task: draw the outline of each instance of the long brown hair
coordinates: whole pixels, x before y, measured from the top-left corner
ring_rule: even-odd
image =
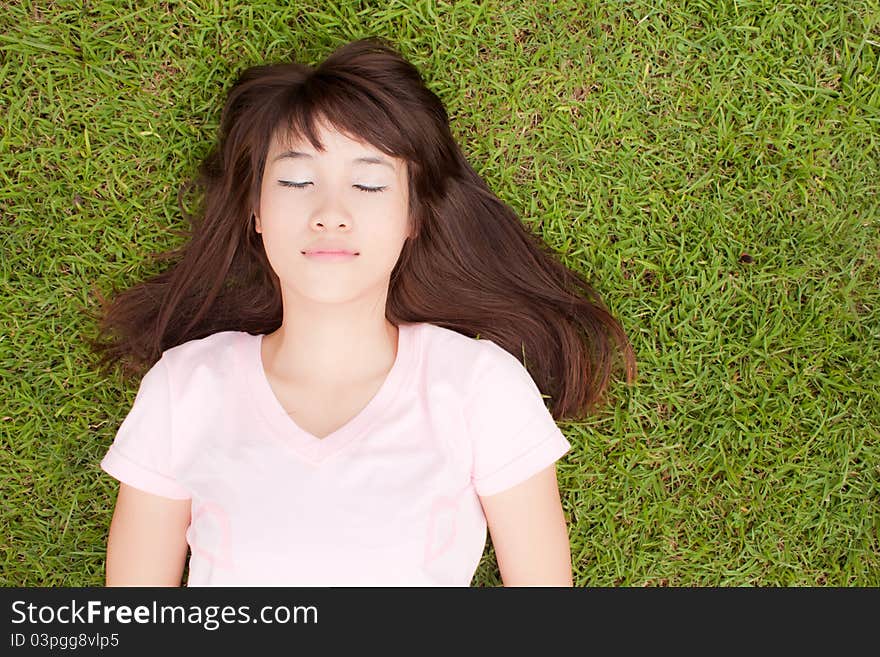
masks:
[[[499,199],[467,162],[450,131],[447,113],[441,100],[426,87],[419,71],[379,37],[355,41],[338,48],[316,68],[291,61],[248,67],[230,89],[221,116],[218,140],[200,165],[195,179],[182,186],[177,203],[192,227],[184,246],[150,257],[174,262],[164,271],[116,295],[111,305],[96,289],[100,305],[98,340],[86,339],[107,371],[120,362],[126,375],[143,374],[168,348],[225,330],[270,334],[283,323],[281,284],[266,258],[261,235],[254,230],[253,215],[259,204],[262,174],[271,139],[280,128],[292,137],[304,135],[317,150],[324,150],[315,132],[316,121],[324,121],[344,134],[355,136],[391,156],[405,160],[408,165],[411,233],[391,274],[385,316],[392,324],[428,322],[474,338],[489,339],[520,359],[551,404],[554,419],[584,417],[605,400],[616,355],[622,355],[628,384],[636,379],[636,361],[625,332],[584,277],[564,266],[551,249],[527,229],[512,209]],[[203,191],[202,208],[192,215],[184,209],[181,194],[194,186]],[[105,343],[99,337],[117,334]]]

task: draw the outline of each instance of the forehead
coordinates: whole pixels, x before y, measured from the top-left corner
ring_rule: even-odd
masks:
[[[374,167],[379,170],[386,169],[395,172],[403,168],[399,160],[382,152],[367,142],[355,137],[349,137],[331,126],[317,124],[316,129],[318,138],[325,150],[319,151],[314,148],[307,137],[294,135],[278,129],[273,136],[267,156],[268,165],[293,162],[313,163],[316,159],[329,157],[340,158],[353,165]]]
[[[330,152],[339,151],[387,156],[367,142],[355,136],[349,136],[341,132],[334,127],[318,122],[315,127],[318,140],[324,148],[323,152],[316,150],[305,135],[297,135],[285,130],[283,126],[275,131],[271,140],[269,151],[273,153],[286,150],[293,150],[318,155],[322,155]]]

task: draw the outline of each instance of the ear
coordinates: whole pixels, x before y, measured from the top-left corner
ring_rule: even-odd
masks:
[[[255,230],[258,234],[262,232],[261,223],[260,219],[256,212],[253,212],[252,215]]]

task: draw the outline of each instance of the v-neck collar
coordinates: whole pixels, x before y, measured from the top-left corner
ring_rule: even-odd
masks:
[[[412,369],[416,348],[418,324],[402,324],[398,326],[398,343],[396,357],[391,369],[377,392],[360,412],[345,424],[323,438],[319,438],[301,428],[285,410],[272,389],[264,370],[261,353],[263,334],[253,335],[242,331],[239,351],[241,369],[245,374],[252,402],[258,411],[268,423],[272,434],[299,456],[314,463],[319,463],[370,430],[382,417],[401,389]]]

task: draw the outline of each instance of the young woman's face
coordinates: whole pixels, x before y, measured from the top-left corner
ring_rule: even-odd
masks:
[[[262,179],[259,211],[255,213],[255,229],[261,234],[268,260],[284,286],[313,301],[336,302],[349,300],[374,292],[387,291],[390,276],[408,235],[408,182],[406,162],[388,156],[368,144],[352,140],[326,126],[320,126],[319,138],[326,150],[318,153],[307,140],[295,144],[283,143],[276,137],[270,146]],[[306,255],[309,251],[346,249],[358,254],[344,259],[330,259]]]

